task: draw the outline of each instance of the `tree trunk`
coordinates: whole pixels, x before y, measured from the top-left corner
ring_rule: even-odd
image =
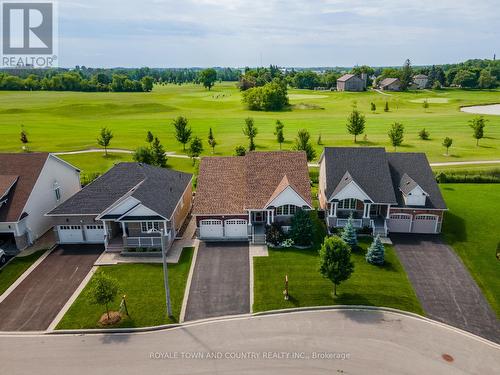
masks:
[[[476,141],[476,146],[478,146],[479,138],[477,138]]]
[[[108,306],[107,302],[105,306],[106,306],[106,311],[108,319],[109,320],[110,320],[110,316]]]
[[[185,146],[186,148],[186,144],[184,143],[183,143],[183,148],[184,152],[186,149]]]
[[[337,296],[336,289],[337,291],[337,284],[334,283],[334,296]]]
[[[105,156],[107,157],[108,156],[107,151],[107,146],[105,146]]]

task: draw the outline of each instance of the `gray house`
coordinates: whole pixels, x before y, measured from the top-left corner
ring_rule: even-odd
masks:
[[[83,244],[87,243],[104,244],[107,251],[120,251],[126,248],[169,248],[191,208],[192,201],[191,174],[155,167],[140,163],[119,163],[46,215],[53,218],[58,244]]]
[[[397,78],[386,78],[381,81],[380,81],[378,85],[381,90],[388,91],[400,91],[401,89],[401,83],[399,79]]]
[[[320,207],[326,211],[326,221],[329,228],[344,227],[349,217],[353,216],[355,226],[359,228],[370,228],[374,234],[386,235],[390,232],[415,233],[440,233],[446,205],[424,153],[386,153],[385,148],[339,147],[326,147],[320,159],[319,194]]]
[[[356,75],[352,74],[345,74],[337,79],[337,91],[365,91],[367,84],[367,75],[363,73],[360,77]]]

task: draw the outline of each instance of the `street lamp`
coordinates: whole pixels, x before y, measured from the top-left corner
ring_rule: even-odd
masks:
[[[164,282],[164,286],[166,295],[166,304],[168,317],[172,317],[171,301],[170,296],[170,292],[168,278],[168,268],[166,259],[166,255],[165,251],[166,251],[164,244],[164,235],[163,231],[155,228],[153,228],[147,232],[151,233],[155,232],[160,234],[161,246],[162,258]]]

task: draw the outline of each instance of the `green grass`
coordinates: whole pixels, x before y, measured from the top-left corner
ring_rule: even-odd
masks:
[[[173,319],[168,318],[166,311],[162,264],[124,264],[98,267],[104,272],[117,280],[120,287],[120,296],[111,304],[110,309],[118,311],[122,293],[127,295],[127,305],[131,318],[126,318],[113,327],[137,327],[152,326],[178,322],[180,312],[194,248],[184,248],[178,264],[168,266],[172,306]],[[86,294],[87,286],[78,297],[58,325],[56,329],[75,329],[100,328],[97,321],[105,311],[102,306],[92,304]]]
[[[15,258],[8,264],[0,270],[0,295],[4,293],[30,266],[43,254],[47,251],[45,250],[41,250],[31,254],[27,256],[19,256]]]
[[[386,264],[382,267],[371,265],[367,263],[364,257],[365,252],[371,240],[365,237],[360,239],[360,246],[364,249],[352,253],[352,258],[355,264],[354,272],[349,280],[341,284],[337,291],[338,296],[333,297],[333,285],[329,280],[322,277],[319,272],[319,259],[318,252],[322,237],[321,233],[316,236],[315,246],[311,249],[306,250],[294,249],[269,249],[269,257],[254,258],[254,304],[253,308],[255,312],[269,310],[308,306],[339,305],[343,304],[356,305],[385,306],[413,312],[423,315],[423,311],[404,270],[391,246],[385,246],[386,252]],[[284,280],[286,274],[289,278],[289,288],[290,298],[287,302],[283,299]]]
[[[96,153],[91,153],[78,154],[64,155],[59,155],[59,157],[80,169],[82,174],[100,173],[101,174],[105,172],[113,166],[114,164],[122,162],[128,162],[132,161],[132,155],[124,153],[108,153],[107,157],[100,153]],[[194,167],[191,159],[180,158],[176,157],[168,157],[167,167],[177,170],[189,173],[194,173]]]
[[[499,318],[500,318],[500,262],[495,255],[500,252],[500,205],[499,201],[500,195],[500,184],[442,184],[441,189],[449,209],[445,217],[443,225],[443,231],[445,239],[456,251],[470,272]]]
[[[398,121],[404,124],[406,132],[404,143],[400,151],[425,151],[431,161],[451,161],[493,159],[499,154],[500,116],[484,116],[489,120],[485,132],[486,137],[480,142],[480,147],[476,147],[468,122],[475,115],[459,112],[459,106],[500,102],[500,90],[487,91],[450,89],[446,90],[397,93],[386,96],[371,91],[359,93],[339,92],[322,92],[320,96],[315,92],[304,90],[290,90],[291,110],[279,112],[255,112],[247,110],[241,101],[241,93],[236,89],[234,81],[217,84],[210,92],[197,85],[179,85],[156,86],[151,93],[95,93],[73,92],[0,92],[0,133],[3,141],[0,145],[0,151],[20,151],[19,131],[22,124],[26,128],[30,142],[29,146],[32,150],[61,151],[95,148],[99,129],[104,126],[109,127],[115,134],[110,146],[116,148],[133,149],[145,143],[146,130],[150,130],[158,136],[168,151],[184,153],[182,147],[175,139],[171,122],[174,117],[181,115],[187,116],[193,129],[193,133],[204,140],[205,155],[212,153],[206,143],[209,127],[213,129],[217,141],[216,154],[231,155],[236,145],[248,143],[242,132],[244,119],[249,116],[254,117],[259,133],[256,139],[257,150],[274,150],[279,148],[273,133],[275,121],[279,119],[284,122],[286,142],[283,148],[290,149],[298,130],[304,128],[309,129],[318,157],[322,148],[315,141],[320,133],[324,146],[338,146],[353,145],[352,138],[346,131],[346,119],[354,101],[367,118],[366,133],[368,142],[359,142],[360,145],[389,146],[387,132],[391,123]],[[446,157],[441,142],[446,135],[454,139],[450,157]],[[415,102],[424,98],[445,99],[443,103],[431,103],[425,111],[421,103]],[[423,141],[418,138],[418,131],[425,127],[430,133],[431,140]],[[375,114],[370,111],[370,101],[378,105]],[[389,102],[390,112],[383,112],[385,101]]]

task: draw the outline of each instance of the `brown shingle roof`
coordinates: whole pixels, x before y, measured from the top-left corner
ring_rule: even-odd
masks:
[[[194,213],[199,215],[204,214],[244,214],[246,209],[263,209],[276,191],[286,182],[311,206],[310,185],[306,154],[302,152],[276,152],[251,152],[243,157],[204,157],[201,162],[194,205]]]
[[[10,189],[14,184],[17,181],[18,177],[17,175],[0,175],[0,198],[4,197],[10,190]]]
[[[26,153],[20,154],[8,153],[0,154],[0,175],[7,176],[18,176],[18,180],[9,192],[7,203],[0,208],[0,222],[16,222],[20,219],[24,207],[39,176],[42,169],[49,155],[48,153]]]

